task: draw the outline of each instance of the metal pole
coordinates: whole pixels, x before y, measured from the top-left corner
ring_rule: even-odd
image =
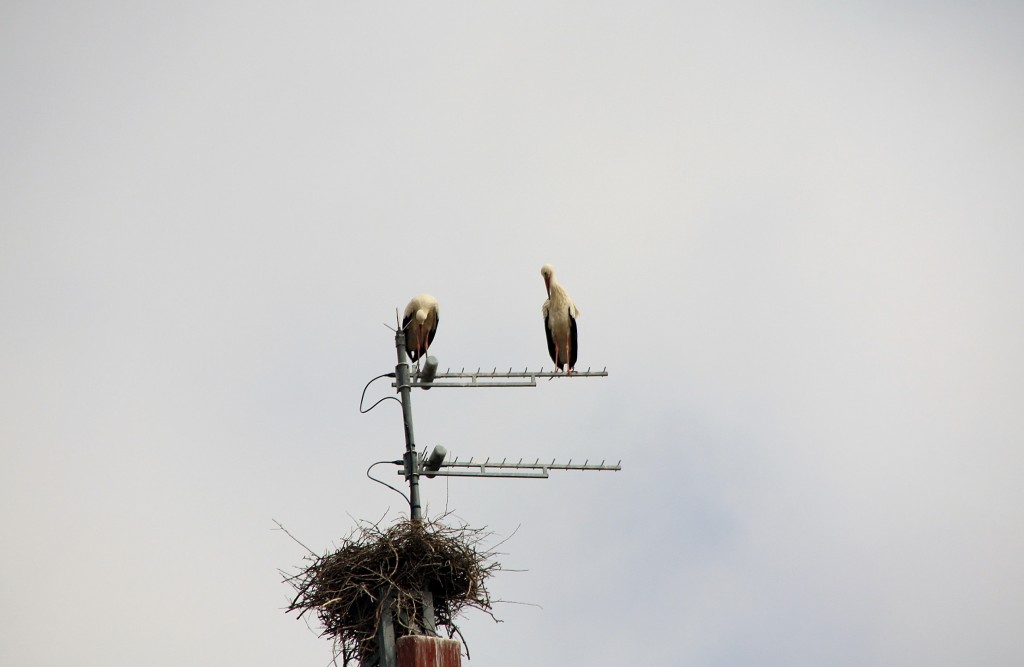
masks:
[[[410,487],[410,517],[412,521],[420,521],[422,517],[419,490],[418,458],[414,439],[411,400],[411,383],[409,362],[406,350],[404,330],[398,329],[395,337],[398,360],[396,367],[396,384],[401,397],[405,431],[406,451],[404,458],[406,477]]]
[[[396,667],[397,661],[396,654],[395,631],[393,619],[393,607],[394,593],[382,595],[380,604],[382,608],[377,636],[377,648],[376,663],[372,660],[366,663],[378,667]],[[386,590],[382,588],[382,593]]]
[[[410,368],[406,350],[404,330],[399,329],[396,333],[396,345],[398,360],[396,367],[396,382],[401,398],[405,431],[406,449],[404,460],[406,475],[410,488],[410,517],[413,522],[422,521],[422,515],[419,488],[419,464],[414,437],[412,416]],[[436,624],[432,593],[424,587],[420,592],[420,633],[436,636]]]

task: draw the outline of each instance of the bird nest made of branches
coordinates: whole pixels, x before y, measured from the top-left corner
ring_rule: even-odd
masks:
[[[287,611],[298,611],[299,617],[308,612],[315,612],[323,627],[323,635],[335,639],[337,653],[343,656],[346,664],[353,659],[364,660],[374,653],[384,608],[391,608],[396,637],[421,632],[423,627],[423,590],[432,593],[435,624],[447,628],[450,637],[459,631],[453,620],[467,608],[480,609],[493,617],[490,597],[485,582],[501,565],[493,560],[494,552],[481,549],[481,542],[490,535],[479,529],[446,525],[437,520],[403,521],[386,528],[367,523],[358,526],[335,552],[320,556],[313,554],[307,558],[309,565],[287,580],[297,592]],[[382,602],[390,599],[390,607]]]

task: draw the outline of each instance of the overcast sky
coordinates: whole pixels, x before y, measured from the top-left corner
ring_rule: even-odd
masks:
[[[495,531],[505,568],[491,588],[503,621],[472,613],[462,624],[474,665],[1022,665],[1024,656],[1024,6],[1014,2],[693,3],[663,2],[3,2],[0,16],[0,664],[105,667],[328,665],[331,644],[284,610],[292,596],[277,570],[301,567],[304,550],[274,526],[275,519],[317,552],[336,548],[358,519],[396,519],[408,511],[396,494],[366,478],[367,465],[402,454],[401,411],[392,400],[361,416],[357,402],[367,380],[395,369],[394,311],[423,290],[438,296],[443,312],[433,351],[443,366],[550,366],[542,330],[540,266],[549,261],[579,308],[579,367],[608,367],[608,378],[547,381],[532,389],[442,390],[414,394],[416,440],[461,455],[623,459],[620,473],[553,473],[549,480],[426,480],[422,489],[432,515],[452,508],[463,521]],[[382,380],[367,391],[374,401],[392,391]]]

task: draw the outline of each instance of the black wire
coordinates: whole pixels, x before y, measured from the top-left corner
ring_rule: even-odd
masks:
[[[382,402],[389,399],[394,400],[400,403],[402,402],[396,397],[390,395],[380,399],[364,411],[362,407],[366,391],[372,382],[385,377],[396,377],[396,373],[387,373],[378,376],[369,381],[364,387],[359,404],[359,410],[361,414],[366,414]]]
[[[391,489],[403,497],[407,504],[412,503],[409,499],[402,491],[383,481],[374,477],[370,474],[370,470],[377,465],[388,463],[396,465],[402,465],[404,461],[398,460],[393,460],[389,461],[379,461],[369,466],[366,472],[368,478],[385,486]]]

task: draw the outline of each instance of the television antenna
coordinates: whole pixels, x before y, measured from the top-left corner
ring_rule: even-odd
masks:
[[[520,459],[513,463],[506,458],[499,462],[488,459],[481,463],[471,458],[467,461],[454,460],[446,463],[447,451],[442,445],[435,446],[429,455],[418,456],[414,436],[411,395],[413,387],[428,390],[436,387],[457,388],[506,387],[537,387],[537,378],[564,378],[607,377],[607,370],[593,371],[589,368],[585,371],[568,373],[541,370],[499,371],[495,368],[490,371],[477,370],[439,373],[436,357],[428,356],[421,372],[418,366],[412,371],[406,350],[404,329],[399,328],[394,336],[398,362],[395,368],[395,380],[392,384],[397,390],[401,398],[405,433],[406,448],[398,474],[403,475],[409,485],[410,518],[415,522],[422,519],[419,485],[420,476],[425,475],[429,478],[441,476],[547,478],[549,470],[619,471],[621,462],[614,465],[590,464],[589,459],[583,464],[573,464],[571,459],[565,463],[541,463],[538,458],[533,464]]]
[[[392,462],[402,467],[397,471],[409,484],[410,519],[415,522],[423,520],[419,486],[421,477],[494,477],[528,479],[547,479],[551,470],[602,471],[621,471],[621,461],[609,466],[603,459],[600,463],[573,463],[571,458],[566,463],[536,459],[532,463],[521,459],[510,461],[506,457],[500,461],[488,459],[481,461],[472,458],[447,461],[447,449],[437,444],[429,454],[418,454],[414,434],[411,394],[414,388],[426,390],[433,388],[536,387],[538,379],[607,377],[607,369],[566,372],[537,370],[505,371],[466,370],[437,372],[438,365],[436,357],[427,356],[422,371],[417,364],[413,371],[406,349],[405,329],[398,327],[395,333],[397,360],[392,386],[398,391],[402,408],[406,448],[402,460]],[[378,638],[378,653],[375,657],[378,667],[395,667],[394,623],[389,601],[384,599]],[[421,593],[423,634],[436,635],[432,593],[424,589]]]

